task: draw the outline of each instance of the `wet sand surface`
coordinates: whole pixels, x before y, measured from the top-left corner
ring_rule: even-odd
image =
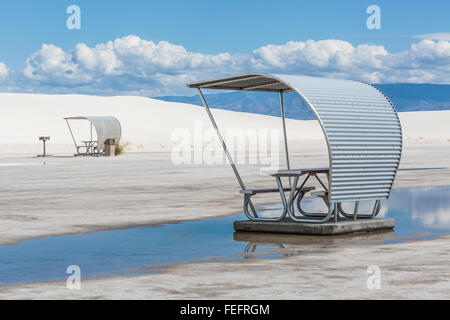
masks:
[[[82,233],[100,230],[201,219],[242,212],[242,199],[237,193],[239,188],[228,166],[173,165],[168,153],[125,155],[114,159],[100,158],[0,158],[0,172],[2,179],[0,190],[0,244],[7,244],[30,238],[61,234]],[[30,298],[50,299],[143,298],[179,299],[190,298],[256,298],[260,299],[343,298],[449,298],[450,281],[446,273],[450,265],[450,237],[437,239],[385,245],[364,245],[322,249],[325,254],[301,253],[290,255],[284,259],[265,260],[251,259],[239,262],[195,263],[169,266],[158,274],[83,281],[83,289],[79,291],[67,290],[64,282],[56,282],[0,287],[0,299]],[[402,169],[427,168],[440,168],[423,170],[405,170],[398,173],[395,188],[450,185],[450,144],[442,145],[410,145],[405,147],[401,165]],[[292,160],[296,167],[327,167],[327,156],[324,149],[309,149],[293,151]],[[238,166],[248,187],[265,187],[276,184],[271,177],[259,174],[259,165]],[[382,273],[381,290],[368,290],[366,284],[369,265],[378,265]],[[278,202],[279,196],[275,194],[264,198],[261,203]]]
[[[0,244],[7,244],[30,238],[73,233],[83,233],[101,230],[201,219],[229,215],[242,212],[242,196],[238,194],[239,187],[229,165],[176,165],[172,163],[169,153],[128,154],[117,158],[40,158],[0,157],[0,175],[2,179],[0,186]],[[442,169],[399,171],[395,183],[394,188],[450,185],[450,144],[433,146],[419,145],[406,146],[402,157],[401,168],[438,168]],[[299,150],[292,150],[291,163],[298,168],[328,167],[327,151],[322,148]],[[261,165],[240,165],[239,169],[247,187],[276,187],[275,179],[260,173]],[[275,193],[254,199],[256,204],[279,202],[279,195]]]
[[[356,246],[333,248],[324,248],[321,254],[301,251],[298,247],[296,253],[283,259],[260,260],[252,259],[236,262],[209,262],[172,265],[160,273],[142,276],[121,277],[83,281],[81,290],[68,290],[64,281],[4,287],[0,287],[0,298],[5,299],[450,299],[450,280],[448,276],[448,270],[450,266],[450,236],[441,239],[407,242],[399,244]],[[380,289],[368,289],[367,282],[370,275],[367,271],[370,266],[377,266],[380,271]]]

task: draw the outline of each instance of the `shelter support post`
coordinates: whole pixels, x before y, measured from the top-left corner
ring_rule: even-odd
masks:
[[[74,136],[70,125],[67,119],[65,119],[66,122],[68,127],[71,134],[71,136],[73,140],[74,144],[76,148],[77,150],[78,148],[78,144],[77,146],[76,140]]]
[[[202,92],[200,88],[197,88],[198,93],[201,99],[210,120],[214,128],[219,139],[223,149],[235,175],[241,188],[241,190],[245,190],[246,189],[242,179],[233,160],[231,156],[221,133],[207,103]],[[252,211],[255,217],[258,217],[257,214],[256,210],[253,205],[250,199],[248,200],[249,204]]]
[[[334,204],[334,222],[337,223],[338,221],[338,217],[339,213],[338,212],[338,208],[336,204]]]
[[[353,220],[357,221],[355,220],[357,220],[357,216],[359,208],[359,203],[361,202],[357,201],[356,201],[354,209],[354,213]]]
[[[290,170],[290,164],[288,147],[287,138],[286,126],[285,115],[284,106],[283,91],[280,91],[280,103],[282,119],[283,131],[284,140],[285,150],[286,161],[287,165],[287,169]],[[289,178],[289,184],[291,188],[292,186],[292,184],[290,176]]]

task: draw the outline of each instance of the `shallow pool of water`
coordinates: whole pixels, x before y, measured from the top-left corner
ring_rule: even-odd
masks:
[[[402,189],[393,190],[390,200],[384,202],[380,216],[395,218],[396,222],[395,232],[388,232],[366,235],[331,237],[308,237],[234,233],[232,223],[239,219],[245,219],[243,215],[239,215],[159,226],[94,232],[85,234],[54,236],[28,240],[12,245],[0,246],[0,284],[6,285],[40,281],[46,281],[66,278],[66,270],[69,265],[78,265],[81,269],[83,279],[119,275],[141,274],[155,272],[167,265],[176,263],[242,259],[255,257],[274,258],[289,254],[282,249],[300,246],[304,252],[317,253],[323,252],[322,248],[357,243],[387,243],[434,237],[450,234],[450,186],[442,187]],[[305,204],[313,207],[322,205],[316,200],[309,200]],[[278,210],[279,205],[265,206],[269,210]]]

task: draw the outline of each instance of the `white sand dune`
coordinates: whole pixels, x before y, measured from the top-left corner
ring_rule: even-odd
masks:
[[[63,118],[69,116],[116,116],[121,123],[123,131],[123,142],[130,142],[129,152],[148,151],[170,151],[174,143],[172,134],[177,130],[188,130],[194,138],[195,130],[211,130],[211,125],[203,108],[187,104],[167,102],[149,98],[132,96],[103,97],[84,95],[56,95],[0,93],[0,154],[37,154],[41,152],[41,143],[37,140],[40,135],[52,136],[48,147],[49,153],[60,154],[73,154],[75,150],[68,128]],[[406,143],[448,143],[450,138],[450,111],[434,111],[430,112],[413,112],[400,114]],[[212,110],[220,127],[224,131],[231,129],[281,129],[281,118],[269,116],[221,110]],[[323,144],[323,136],[319,124],[315,121],[287,120],[289,139],[291,143],[300,142],[304,144]],[[77,133],[88,133],[88,127],[75,126]],[[79,134],[76,139],[82,139]]]

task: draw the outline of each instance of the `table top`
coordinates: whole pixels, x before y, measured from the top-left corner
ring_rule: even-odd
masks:
[[[285,177],[292,177],[299,176],[307,174],[318,174],[323,173],[328,174],[330,169],[326,168],[310,168],[306,169],[294,169],[286,170],[288,169],[282,170],[268,170],[264,172],[272,176]]]

